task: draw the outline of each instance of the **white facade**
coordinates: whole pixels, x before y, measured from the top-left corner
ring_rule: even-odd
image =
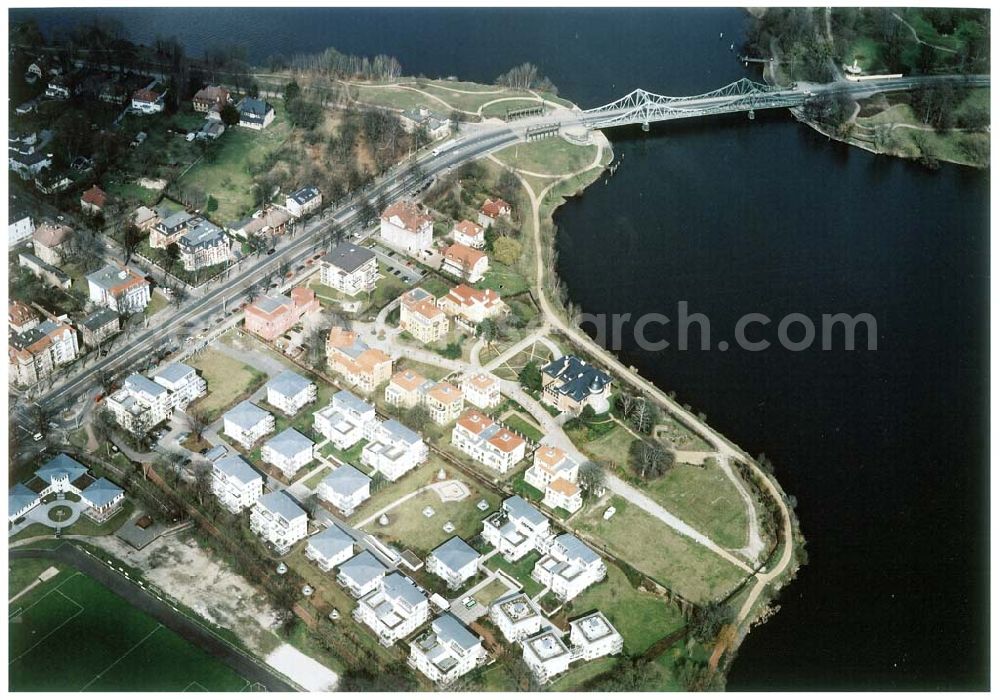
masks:
[[[440,685],[447,685],[475,668],[486,659],[487,655],[481,639],[469,630],[455,617],[448,612],[433,621],[430,628],[410,643],[409,663],[431,680]]]
[[[316,384],[290,370],[281,373],[266,384],[267,402],[287,415],[294,415],[303,407],[316,400],[317,392]]]
[[[353,555],[353,538],[334,525],[332,525],[321,532],[309,538],[307,545],[304,551],[306,558],[317,563],[320,569],[326,573],[334,567],[350,559]]]
[[[367,248],[344,242],[340,244],[320,260],[320,280],[322,284],[329,286],[349,296],[354,296],[362,292],[374,291],[378,277],[378,263],[375,254]]]
[[[347,516],[351,515],[357,507],[370,497],[370,490],[371,478],[349,465],[344,465],[337,468],[320,483],[316,490],[317,497],[328,502]]]
[[[346,450],[356,444],[368,434],[373,434],[378,422],[375,407],[346,391],[341,391],[331,397],[328,406],[314,413],[314,430],[330,440],[339,450]]]
[[[314,458],[314,444],[311,440],[292,428],[287,428],[263,445],[261,456],[264,461],[273,465],[280,470],[285,477],[290,478],[294,476],[296,472],[312,462]]]
[[[571,600],[588,587],[602,580],[606,574],[606,567],[599,555],[573,535],[566,533],[556,537],[545,555],[535,565],[532,572],[532,578],[550,588],[552,593],[564,601]]]
[[[138,374],[133,374],[126,379],[122,387],[105,399],[106,405],[119,425],[132,433],[143,433],[165,421],[173,410],[174,402],[170,393],[165,387]]]
[[[547,518],[520,496],[511,496],[503,502],[499,511],[493,513],[483,521],[483,538],[494,547],[509,561],[517,561],[534,549],[542,549],[547,547],[550,539],[550,524]]]
[[[502,474],[506,473],[524,457],[526,449],[526,441],[517,434],[476,410],[470,409],[458,419],[452,433],[452,444],[457,448],[477,461]]]
[[[400,201],[389,206],[382,214],[380,220],[380,237],[391,246],[405,250],[411,253],[431,249],[433,234],[433,220],[422,211],[415,203],[407,201]]]
[[[454,590],[460,588],[463,583],[476,575],[478,565],[480,557],[477,551],[460,538],[456,536],[443,543],[430,553],[426,561],[427,570],[445,581],[450,589]]]
[[[514,643],[519,642],[539,632],[544,619],[537,607],[528,595],[522,591],[504,596],[491,604],[490,609],[490,618],[501,631],[508,642]]]
[[[413,632],[429,618],[429,603],[423,592],[407,577],[397,572],[393,572],[380,580],[377,587],[360,599],[354,613],[355,620],[365,624],[374,631],[381,644],[388,647]]]
[[[34,230],[34,225],[32,217],[29,214],[11,215],[9,222],[8,231],[8,243],[10,249],[31,237]]]
[[[366,436],[370,441],[364,447],[361,457],[362,463],[380,472],[390,481],[394,481],[427,459],[428,448],[418,434],[394,420],[389,420],[372,427]]]
[[[573,659],[570,651],[562,640],[553,630],[549,629],[527,639],[522,642],[524,661],[541,683],[546,683],[557,675],[566,671]]]
[[[259,498],[251,510],[250,524],[251,530],[266,542],[272,544],[279,553],[287,552],[291,546],[306,536],[308,520],[308,515],[284,491],[274,491]]]
[[[464,220],[457,223],[451,232],[452,240],[456,243],[468,246],[475,249],[483,249],[485,246],[484,228],[475,223],[467,220]]]
[[[143,276],[130,269],[123,269],[116,265],[110,265],[87,276],[90,301],[120,311],[128,311],[138,313],[144,310],[151,298],[151,290],[150,285]]]
[[[153,381],[170,391],[174,408],[184,409],[193,401],[207,393],[207,381],[199,375],[195,369],[182,363],[172,363],[159,370],[153,377]]]
[[[247,401],[243,401],[223,416],[224,434],[240,443],[244,448],[249,449],[259,440],[274,430],[275,420],[272,415]]]
[[[562,508],[573,514],[582,507],[582,495],[578,483],[579,464],[559,448],[545,445],[536,450],[532,466],[524,473],[525,482],[544,492],[543,503],[552,508]]]
[[[212,490],[223,506],[234,513],[238,513],[245,509],[253,506],[263,493],[264,478],[239,456],[230,456],[217,460],[212,467]]]
[[[588,660],[606,656],[619,654],[623,648],[623,638],[602,613],[598,611],[589,615],[570,621],[570,642],[574,648],[574,654]]]
[[[336,578],[338,584],[345,589],[355,598],[360,598],[377,588],[387,573],[387,570],[369,551],[364,550],[341,565]]]

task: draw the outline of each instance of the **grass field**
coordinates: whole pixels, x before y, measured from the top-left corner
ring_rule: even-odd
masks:
[[[503,119],[506,117],[508,110],[517,110],[535,107],[539,106],[539,101],[532,99],[526,99],[510,98],[503,101],[488,105],[483,107],[481,112],[482,116],[487,118],[492,117]],[[495,96],[495,99],[505,96]]]
[[[518,561],[512,563],[507,561],[499,554],[494,555],[486,564],[489,569],[494,570],[499,568],[520,582],[524,590],[529,596],[533,597],[543,590],[544,586],[531,578],[531,573],[535,564],[542,556],[534,549]]]
[[[455,535],[467,540],[481,531],[481,521],[488,514],[497,508],[500,498],[493,493],[484,491],[474,484],[466,481],[472,495],[460,501],[443,502],[433,489],[422,492],[388,511],[389,525],[381,526],[376,519],[364,528],[381,539],[400,543],[412,549],[419,554],[427,553]],[[483,498],[488,501],[490,508],[482,512],[475,506]],[[456,529],[450,534],[443,530],[444,524],[450,521]],[[427,507],[434,509],[434,515],[427,517],[421,512]]]
[[[240,691],[247,687],[247,681],[224,664],[163,626],[90,578],[78,572],[65,571],[17,601],[9,613],[9,689],[16,691],[39,691],[144,692],[157,691],[178,692],[188,690],[224,692]]]
[[[324,467],[324,468],[305,481],[304,484],[308,489],[316,489],[322,480],[326,478],[332,471],[332,469],[328,467]]]
[[[529,423],[524,417],[518,414],[513,414],[503,418],[503,422],[511,429],[522,434],[529,440],[537,443],[542,439],[543,435],[542,431],[533,423]]]
[[[723,547],[740,548],[746,544],[748,522],[746,507],[735,486],[717,465],[701,467],[678,464],[663,476],[641,486],[656,502]]]
[[[629,448],[634,439],[628,431],[620,425],[616,424],[615,428],[594,440],[588,440],[586,428],[578,428],[567,430],[567,435],[580,450],[593,459],[607,462],[615,466],[627,468]]]
[[[241,397],[250,394],[262,385],[267,379],[267,375],[249,366],[239,362],[209,347],[198,355],[188,363],[200,371],[207,383],[208,395],[192,403],[192,407],[205,411],[210,421],[214,421],[218,417]]]
[[[513,267],[493,261],[483,278],[473,286],[478,289],[491,289],[497,292],[502,297],[516,296],[529,290],[530,284],[523,274]]]
[[[175,185],[179,188],[197,186],[217,201],[219,207],[209,215],[216,223],[223,225],[240,218],[253,208],[253,178],[248,167],[252,163],[261,163],[272,153],[280,149],[291,133],[291,127],[285,115],[283,101],[275,100],[272,104],[275,110],[275,119],[267,128],[259,132],[238,127],[229,128],[216,144],[217,148],[213,157],[200,159]]]
[[[662,599],[650,593],[646,593],[633,588],[627,577],[617,566],[609,565],[607,579],[590,587],[571,601],[570,617],[574,618],[593,610],[600,610],[623,636],[626,654],[633,655],[642,653],[653,644],[683,626],[685,622],[681,613]]]
[[[579,529],[606,543],[610,550],[642,572],[697,604],[719,599],[732,590],[744,577],[743,571],[710,550],[677,533],[662,522],[616,495],[609,500],[618,512],[609,520],[603,520],[601,514],[606,507],[603,503],[580,512],[574,523]]]
[[[551,175],[565,175],[583,168],[592,163],[597,152],[597,147],[574,145],[561,138],[549,138],[538,141],[509,147],[496,153],[495,157],[503,163],[516,169]]]

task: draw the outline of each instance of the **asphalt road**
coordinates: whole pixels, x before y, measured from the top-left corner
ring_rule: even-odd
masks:
[[[138,609],[150,615],[163,625],[225,663],[250,682],[262,684],[269,692],[295,692],[302,690],[277,675],[245,653],[238,650],[179,612],[95,559],[72,545],[65,543],[52,550],[47,549],[15,548],[8,551],[10,560],[43,558],[55,560],[76,569],[97,581]]]

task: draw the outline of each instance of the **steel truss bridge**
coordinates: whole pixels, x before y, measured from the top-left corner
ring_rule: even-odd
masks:
[[[659,95],[638,89],[615,101],[580,113],[580,122],[589,128],[598,129],[630,124],[639,124],[647,130],[650,123],[718,114],[744,112],[752,119],[756,110],[795,107],[818,95],[846,94],[858,97],[881,92],[908,90],[924,84],[947,81],[972,86],[989,86],[989,76],[887,76],[864,82],[841,81],[836,83],[783,86],[771,86],[744,78],[713,91],[699,95],[676,97]]]

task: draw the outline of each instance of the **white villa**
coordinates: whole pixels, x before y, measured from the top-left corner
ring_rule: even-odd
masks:
[[[336,578],[338,584],[344,588],[355,598],[360,598],[375,589],[388,571],[369,551],[364,550],[341,565]]]
[[[269,413],[246,400],[233,407],[223,416],[224,434],[234,439],[246,449],[250,449],[259,440],[274,430],[275,418]]]
[[[477,461],[502,474],[506,473],[524,457],[526,449],[526,441],[520,436],[476,409],[468,409],[458,420],[452,432],[452,444],[457,448]]]
[[[14,522],[42,503],[42,499],[52,494],[75,494],[85,506],[84,515],[97,522],[104,522],[117,513],[124,499],[125,491],[104,477],[94,479],[87,467],[61,452],[42,466],[35,474],[37,486],[19,483],[9,490],[8,509],[9,522]]]
[[[564,533],[556,537],[545,555],[535,564],[531,577],[546,586],[561,600],[566,601],[575,597],[589,586],[602,580],[606,574],[606,566],[598,554],[572,534]]]
[[[526,593],[520,591],[505,595],[492,603],[490,607],[490,619],[494,622],[504,635],[508,642],[514,643],[519,642],[539,632],[544,619],[537,607]]]
[[[550,628],[522,641],[524,661],[541,683],[546,683],[555,676],[567,670],[573,658],[571,653],[561,638]]]
[[[256,471],[253,467],[239,456],[227,456],[214,462],[212,466],[212,490],[223,506],[233,513],[238,513],[245,509],[253,506],[263,493],[264,480],[261,474]]]
[[[314,429],[329,440],[338,449],[347,450],[365,437],[366,432],[372,431],[377,423],[375,407],[346,390],[342,390],[332,396],[328,406],[314,413]]]
[[[317,394],[316,384],[289,369],[282,372],[269,381],[266,386],[266,397],[267,402],[287,415],[293,415],[306,405],[315,401]]]
[[[500,509],[487,517],[483,522],[483,538],[499,550],[506,560],[513,562],[520,559],[533,549],[539,549],[545,546],[551,536],[549,531],[550,523],[544,515],[519,496],[511,496],[503,502]]]
[[[387,420],[371,427],[366,436],[369,440],[362,452],[361,463],[378,471],[389,481],[395,481],[407,472],[413,469],[427,458],[428,448],[417,433],[394,420]]]
[[[427,597],[409,578],[397,572],[392,572],[379,581],[377,587],[361,598],[354,612],[355,619],[365,624],[374,631],[381,644],[388,647],[412,633],[429,618],[429,605]]]
[[[319,498],[331,504],[346,516],[350,516],[358,506],[370,497],[370,490],[371,478],[350,465],[346,464],[335,469],[325,478],[321,481],[316,491]]]
[[[456,224],[451,232],[451,236],[454,243],[464,245],[476,249],[481,249],[485,247],[485,239],[483,227],[469,220],[462,220]]]
[[[476,575],[477,568],[480,557],[478,552],[459,537],[455,536],[445,542],[432,551],[426,561],[427,570],[445,581],[450,589],[454,590],[460,588],[463,583]]]
[[[309,538],[304,553],[307,559],[316,562],[321,571],[328,572],[334,567],[350,559],[353,555],[354,539],[334,524],[321,531]]]
[[[312,462],[314,458],[314,443],[308,438],[293,428],[289,427],[265,443],[261,452],[262,459],[278,468],[286,477],[290,478],[300,469]]]
[[[620,654],[623,648],[623,639],[621,635],[599,610],[583,617],[570,621],[570,642],[574,649],[575,654],[586,660],[591,660],[599,657]]]
[[[466,401],[483,410],[487,410],[501,404],[502,398],[499,382],[493,375],[484,373],[465,376],[462,382],[462,390]]]
[[[481,638],[474,634],[450,613],[444,613],[432,621],[430,628],[410,643],[409,664],[424,674],[427,678],[440,685],[446,685],[472,670],[485,661],[487,655]]]
[[[461,414],[464,403],[463,394],[458,388],[447,382],[436,382],[427,379],[413,370],[407,369],[396,372],[391,378],[385,389],[385,400],[390,405],[408,408],[421,404],[426,407],[431,418],[437,424],[444,425],[457,419]]]
[[[126,311],[138,313],[144,310],[151,298],[151,287],[145,276],[133,268],[120,266],[116,264],[109,264],[103,268],[87,275],[89,299],[97,304],[106,306],[116,311]]]
[[[412,253],[431,249],[433,230],[433,219],[425,213],[416,202],[405,200],[400,200],[388,206],[380,216],[380,237],[388,244]]]
[[[578,481],[579,464],[558,447],[545,445],[535,451],[533,465],[526,470],[524,476],[525,482],[544,493],[543,503],[552,508],[562,508],[571,513],[575,512],[582,507],[582,496]]]
[[[305,537],[307,532],[308,514],[283,491],[273,491],[259,498],[251,511],[250,528],[266,542],[272,544],[279,553],[284,554],[297,542]]]

